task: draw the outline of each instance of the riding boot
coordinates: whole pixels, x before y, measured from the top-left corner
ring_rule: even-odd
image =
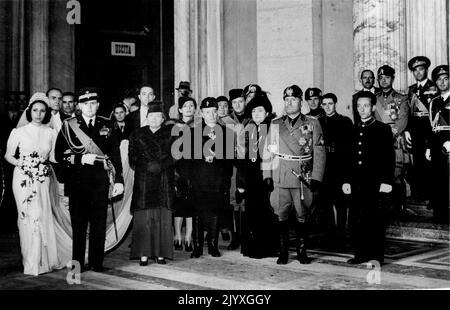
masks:
[[[237,249],[240,245],[241,241],[241,213],[238,209],[238,211],[234,211],[234,220],[235,228],[232,233],[232,240],[228,247],[226,248],[229,250],[233,250]]]
[[[219,220],[218,216],[211,216],[208,221],[209,228],[208,230],[210,237],[208,241],[208,252],[211,256],[216,257],[220,257],[221,255],[218,249],[219,228]]]
[[[199,216],[195,216],[194,218],[193,216],[193,228],[192,241],[194,248],[192,253],[191,254],[191,258],[197,258],[203,255],[204,235],[203,224],[201,221]]]
[[[308,233],[306,223],[302,223],[298,222],[296,225],[296,245],[297,257],[298,261],[302,264],[309,264],[310,260],[307,256],[307,243]]]
[[[277,260],[277,264],[287,264],[289,255],[289,225],[288,221],[281,221],[277,224],[279,225],[280,247],[279,256]]]

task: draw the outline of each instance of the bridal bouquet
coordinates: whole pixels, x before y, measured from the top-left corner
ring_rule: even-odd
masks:
[[[26,187],[28,186],[32,188],[30,195],[26,198],[24,202],[28,202],[32,200],[36,195],[36,191],[33,185],[37,182],[43,183],[50,173],[50,170],[48,162],[36,152],[26,155],[20,156],[18,167],[27,178],[21,181],[21,187]]]

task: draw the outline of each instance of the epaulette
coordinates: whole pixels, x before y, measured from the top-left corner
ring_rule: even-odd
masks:
[[[305,115],[305,117],[311,119],[318,120],[318,117],[310,115]]]

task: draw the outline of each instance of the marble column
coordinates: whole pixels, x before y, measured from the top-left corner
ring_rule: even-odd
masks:
[[[48,37],[49,36],[48,50],[49,64],[49,87],[56,87],[60,88],[64,91],[75,91],[75,25],[69,25],[66,20],[68,10],[66,9],[67,0],[54,0],[50,2],[49,12],[50,12]]]
[[[428,76],[431,77],[431,70],[438,65],[448,63],[448,23],[448,0],[435,0],[431,1],[423,0],[415,0],[413,1],[407,1],[406,4],[407,43],[407,58],[408,60],[417,55],[423,55],[427,57],[431,60],[431,69]],[[414,83],[413,73],[409,72],[408,77],[409,84]]]
[[[29,3],[30,7],[30,67],[30,93],[38,92],[45,92],[49,86],[49,37],[48,33],[49,19],[49,1],[45,0],[34,0]]]
[[[27,34],[25,30],[26,13],[25,12],[25,0],[19,0],[15,1],[11,1],[10,11],[11,9],[9,35],[9,55],[8,59],[9,73],[9,81],[8,90],[13,91],[26,91],[26,69],[25,71],[26,62],[25,55],[27,54],[25,50],[25,41],[27,38]]]
[[[405,0],[391,1],[393,0],[354,0],[353,10],[354,54],[354,86],[356,91],[361,88],[359,79],[360,73],[363,69],[370,69],[375,72],[382,65],[387,64],[393,67],[396,71],[396,78],[394,82],[394,88],[401,91],[406,91],[408,85],[406,77],[407,73],[406,32],[406,2],[410,2]]]
[[[8,55],[9,37],[9,26],[8,28],[9,20],[9,3],[5,1],[0,1],[0,67],[5,69],[0,70],[0,94],[7,90],[7,77],[9,76],[7,66],[8,62],[7,59]],[[0,97],[0,112],[3,112],[5,107],[3,106],[4,102],[2,97]]]
[[[190,43],[190,33],[189,28],[190,14],[189,0],[175,0],[174,5],[174,38],[175,60],[175,66],[174,70],[175,74],[175,83],[174,87],[175,89],[180,81],[190,81],[190,63],[189,59]]]

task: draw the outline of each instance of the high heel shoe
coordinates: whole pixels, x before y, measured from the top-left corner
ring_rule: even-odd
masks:
[[[182,242],[177,240],[175,240],[174,243],[174,249],[178,251],[181,251],[183,249]]]
[[[192,252],[193,250],[192,241],[189,242],[189,243],[185,241],[184,246],[186,252]]]

